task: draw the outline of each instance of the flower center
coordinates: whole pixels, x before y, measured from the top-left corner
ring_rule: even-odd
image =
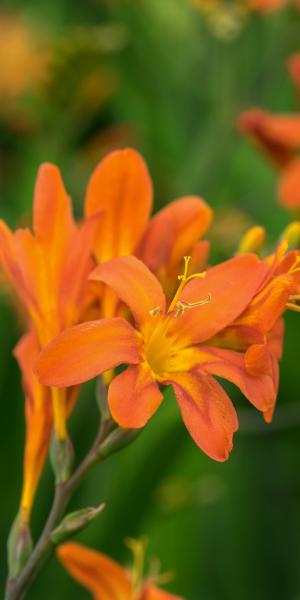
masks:
[[[185,359],[190,359],[190,355],[193,350],[188,348],[189,340],[180,335],[180,331],[176,332],[170,332],[169,326],[173,318],[178,318],[188,309],[202,306],[211,301],[211,294],[206,298],[196,302],[184,302],[179,299],[181,293],[188,282],[194,278],[199,278],[203,279],[207,274],[204,272],[188,275],[188,266],[191,257],[187,256],[184,259],[185,265],[183,274],[178,276],[180,283],[167,311],[167,315],[162,315],[160,307],[155,307],[150,311],[150,315],[155,319],[155,323],[148,321],[143,332],[145,359],[151,369],[158,379],[164,374],[176,371],[183,370],[185,363]]]

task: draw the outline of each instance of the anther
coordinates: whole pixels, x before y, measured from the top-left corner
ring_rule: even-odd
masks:
[[[179,317],[186,311],[184,310],[194,308],[198,307],[203,306],[211,302],[212,298],[212,294],[210,292],[207,297],[207,298],[194,302],[184,302],[179,300],[176,304],[177,310],[175,314],[176,319],[177,318]]]
[[[188,277],[188,269],[189,263],[191,259],[191,256],[184,256],[184,273],[178,276],[178,279],[180,282],[179,286],[171,303],[168,310],[169,313],[173,311],[174,307],[177,306],[178,308],[178,299],[182,291],[187,283],[191,280],[195,278],[199,278],[203,279],[206,275],[206,271],[202,272],[193,274]]]
[[[158,306],[154,308],[149,311],[149,314],[154,317],[160,314],[161,312],[161,308]]]

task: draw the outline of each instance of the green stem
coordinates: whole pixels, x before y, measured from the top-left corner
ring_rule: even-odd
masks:
[[[65,482],[56,483],[54,499],[48,518],[38,541],[23,570],[18,577],[8,579],[6,587],[6,591],[5,600],[21,600],[24,596],[30,587],[44,563],[49,557],[54,547],[53,543],[50,536],[52,531],[58,524],[64,515],[65,509],[77,487],[88,472],[96,463],[131,443],[135,438],[137,434],[136,432],[115,429],[115,425],[113,421],[106,421],[101,426],[92,446],[69,480]]]

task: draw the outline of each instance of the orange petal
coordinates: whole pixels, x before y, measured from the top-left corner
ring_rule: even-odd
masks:
[[[115,377],[110,385],[108,395],[108,400],[111,413],[114,420],[123,428],[139,428],[144,426],[150,418],[156,411],[163,399],[162,395],[157,384],[151,375],[150,371],[139,366],[130,366],[119,375]]]
[[[114,318],[83,323],[65,330],[44,348],[37,363],[37,373],[41,382],[47,385],[61,387],[65,387],[78,384],[88,380],[105,371],[115,367],[122,363],[138,363],[140,359],[137,336],[131,325],[121,318]]]
[[[270,423],[272,421],[275,408],[279,385],[279,367],[277,359],[272,354],[272,365],[273,377],[276,394],[274,402],[272,406],[267,409],[264,413],[264,419],[266,423]]]
[[[247,135],[260,146],[277,165],[282,167],[287,164],[292,157],[294,150],[300,147],[300,116],[291,114],[272,114],[257,108],[253,108],[244,112],[240,115],[238,124],[241,132]]]
[[[268,361],[266,367],[265,363],[258,363],[258,356],[255,364],[256,375],[254,374],[253,359],[251,362],[251,355],[244,359],[244,354],[230,350],[202,346],[200,351],[203,355],[201,363],[201,367],[206,371],[212,374],[230,381],[236,385],[250,402],[259,410],[263,412],[273,406],[276,396],[275,384],[272,375],[272,370],[271,357]],[[259,371],[258,366],[260,366],[260,373]],[[248,366],[252,368],[247,369]]]
[[[280,203],[286,208],[290,210],[295,210],[300,208],[300,158],[295,158],[288,164],[282,172],[279,183],[279,188],[278,190]]]
[[[158,306],[164,313],[166,303],[164,294],[160,284],[156,278],[142,262],[136,258],[131,256],[126,257],[120,257],[99,265],[91,274],[90,279],[103,282],[111,287],[125,304],[130,308],[137,323],[141,324],[149,319],[149,312]]]
[[[0,219],[0,257],[1,265],[8,282],[18,294],[21,300],[25,302],[28,306],[33,305],[35,301],[32,295],[32,291],[25,281],[17,261],[15,243],[15,237],[5,223]]]
[[[284,328],[285,326],[284,319],[280,318],[275,324],[272,330],[267,336],[267,341],[269,349],[278,361],[282,359],[283,348]]]
[[[55,165],[48,163],[43,163],[39,169],[35,186],[33,216],[33,229],[37,240],[47,245],[50,244],[52,249],[56,246],[55,250],[60,256],[62,247],[67,237],[73,234],[75,230],[75,226],[73,218],[71,201],[65,190],[59,169]]]
[[[293,277],[287,274],[283,274],[275,277],[257,294],[245,311],[236,321],[236,325],[248,326],[255,328],[263,334],[268,334],[273,328],[277,321],[286,310],[286,304],[295,286]]]
[[[103,209],[103,216],[99,226],[95,250],[99,262],[107,261],[117,256],[132,254],[143,233],[151,211],[152,203],[152,183],[145,163],[140,154],[131,148],[111,152],[98,166],[91,177],[87,190],[85,209],[87,216]]]
[[[57,556],[63,565],[73,578],[90,591],[95,600],[132,600],[132,588],[128,577],[126,571],[113,560],[97,551],[85,547],[80,544],[69,542],[59,546],[57,550]]]
[[[150,222],[140,247],[139,254],[147,265],[153,272],[158,272],[161,268],[171,269],[179,263],[184,255],[191,254],[193,246],[209,227],[212,219],[212,211],[208,205],[199,197],[193,196],[186,196],[171,203],[156,214]]]
[[[151,583],[151,581],[146,581],[144,585],[138,600],[184,600],[182,597],[175,595],[160,589]]]
[[[208,270],[205,279],[194,279],[187,284],[180,297],[180,301],[193,303],[206,299],[211,295],[211,299],[207,304],[197,307],[187,308],[185,312],[173,322],[173,327],[179,331],[194,343],[202,342],[212,337],[239,316],[251,300],[268,270],[268,266],[260,261],[255,255],[241,255],[218,265]]]
[[[60,303],[61,309],[62,329],[77,323],[88,300],[89,289],[88,284],[88,277],[95,265],[91,257],[92,250],[98,225],[102,215],[98,213],[84,220],[74,235],[63,266],[62,283],[60,293]]]
[[[270,353],[268,349],[266,344],[254,344],[247,349],[244,359],[246,368],[249,374],[255,377],[266,375],[270,375],[272,371],[272,365]]]
[[[24,455],[23,478],[23,485],[21,503],[21,507],[25,515],[26,519],[29,519],[35,493],[45,461],[48,449],[52,427],[52,418],[50,390],[39,383],[37,378],[33,372],[33,368],[40,351],[40,349],[35,332],[30,332],[22,337],[14,350],[14,354],[19,364],[22,374],[22,382],[26,400],[25,404],[26,426],[26,434]]]
[[[228,457],[233,445],[232,443],[233,433],[238,429],[238,422],[235,410],[229,398],[220,385],[211,376],[198,373],[192,371],[190,372],[172,374],[171,380],[167,382],[172,384],[181,412],[183,420],[191,436],[199,447],[209,456],[218,461],[225,461]]]

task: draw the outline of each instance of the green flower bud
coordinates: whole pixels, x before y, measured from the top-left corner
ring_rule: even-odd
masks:
[[[68,514],[55,529],[51,532],[50,537],[51,540],[55,545],[60,543],[75,533],[79,532],[82,529],[99,515],[103,510],[105,505],[101,504],[98,508],[90,507],[78,510]]]

